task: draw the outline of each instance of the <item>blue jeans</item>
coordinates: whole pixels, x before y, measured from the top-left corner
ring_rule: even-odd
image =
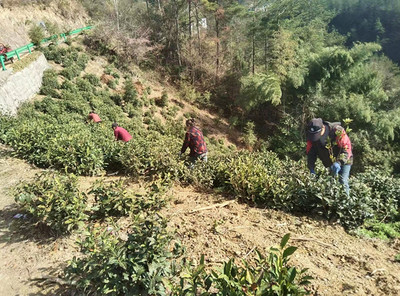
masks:
[[[344,185],[345,189],[347,195],[349,195],[350,190],[348,180],[349,182],[350,169],[351,171],[351,165],[343,165],[342,164],[341,169],[339,172],[339,179],[340,183]]]

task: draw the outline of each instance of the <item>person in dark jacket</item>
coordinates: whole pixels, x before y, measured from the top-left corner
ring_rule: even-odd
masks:
[[[337,122],[332,123],[324,121],[320,118],[314,118],[307,124],[307,148],[306,150],[308,167],[311,173],[315,175],[315,164],[318,157],[320,159],[325,167],[329,167],[333,176],[339,175],[339,180],[344,186],[347,194],[349,194],[349,186],[348,182],[351,166],[353,162],[352,144],[344,128]]]
[[[184,142],[181,149],[180,156],[184,153],[189,146],[190,152],[189,157],[192,164],[196,162],[197,159],[207,162],[207,147],[202,133],[200,129],[196,125],[195,119],[191,118],[186,121],[186,133]]]

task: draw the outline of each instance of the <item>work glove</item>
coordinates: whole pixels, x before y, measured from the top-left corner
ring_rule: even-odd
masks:
[[[335,176],[340,172],[341,168],[341,166],[339,162],[336,162],[332,164],[330,168],[334,176]]]

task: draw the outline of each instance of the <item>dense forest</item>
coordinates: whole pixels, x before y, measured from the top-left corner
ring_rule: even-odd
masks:
[[[400,11],[398,1],[319,1],[315,0],[243,1],[134,1],[118,0],[108,1],[106,5],[97,1],[82,0],[89,14],[101,24],[97,29],[97,40],[92,41],[98,48],[118,54],[118,60],[122,66],[129,61],[137,62],[143,67],[158,68],[185,92],[186,99],[214,110],[227,117],[232,125],[244,131],[255,130],[258,140],[254,138],[248,144],[255,147],[265,146],[281,155],[298,159],[304,155],[304,124],[314,116],[321,117],[329,121],[341,121],[348,120],[357,160],[353,166],[353,171],[363,171],[368,166],[377,166],[389,172],[400,173],[399,135],[400,117],[398,51],[398,15]]]

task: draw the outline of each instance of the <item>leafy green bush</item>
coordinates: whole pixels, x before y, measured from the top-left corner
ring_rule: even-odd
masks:
[[[95,215],[102,218],[109,216],[119,216],[130,215],[135,205],[135,197],[132,193],[128,193],[125,186],[123,180],[115,181],[108,184],[105,184],[103,180],[98,180],[93,186],[89,192],[89,194],[94,194],[96,202],[96,204],[92,210],[95,211]]]
[[[265,295],[269,296],[282,295],[306,295],[310,294],[304,287],[310,284],[312,277],[306,274],[307,269],[298,270],[294,267],[290,267],[288,263],[291,255],[295,252],[297,248],[292,246],[286,247],[290,235],[286,234],[281,241],[280,248],[271,248],[267,259],[260,252],[256,251],[257,255],[253,264],[249,261],[243,260],[243,266],[236,265],[233,259],[225,262],[220,270],[212,269],[210,273],[205,269],[204,256],[200,259],[200,264],[196,266],[190,264],[185,267],[181,273],[178,284],[172,285],[172,291],[171,295],[179,296],[188,295],[250,295]]]
[[[131,79],[125,81],[124,90],[124,94],[123,98],[126,103],[130,103],[134,105],[132,106],[138,106],[137,92],[133,84]]]
[[[166,91],[163,91],[162,94],[161,98],[157,99],[156,100],[155,102],[157,106],[162,107],[166,107],[168,104],[168,95]]]
[[[78,77],[75,82],[78,89],[82,92],[86,92],[93,93],[95,89],[94,87],[88,80]]]
[[[92,209],[95,217],[99,218],[103,218],[111,216],[125,216],[139,214],[144,211],[154,211],[159,209],[165,204],[165,200],[162,195],[163,195],[168,187],[168,182],[162,179],[150,183],[145,193],[135,193],[128,191],[126,181],[122,180],[111,182],[107,184],[102,180],[96,181],[89,192],[89,194],[94,194],[96,202]]]
[[[383,223],[376,220],[368,220],[357,230],[357,234],[363,236],[372,238],[376,237],[384,240],[400,238],[400,220],[399,222],[389,223]]]
[[[73,257],[65,271],[68,281],[76,283],[75,287],[86,294],[113,295],[166,295],[163,278],[171,276],[172,272],[171,259],[173,255],[166,249],[172,237],[166,232],[166,221],[157,216],[148,216],[141,219],[138,215],[130,230],[127,240],[123,240],[107,230],[92,229],[84,240],[78,243],[85,256],[80,258]]]
[[[9,129],[4,137],[7,144],[12,146],[15,154],[24,158],[36,165],[44,167],[51,167],[79,174],[89,175],[93,175],[102,171],[104,166],[104,158],[102,150],[97,144],[96,137],[100,136],[92,133],[85,127],[83,123],[71,123],[67,124],[50,122],[38,118],[36,119],[31,119],[21,122]],[[103,143],[107,143],[106,139],[102,139]]]
[[[64,76],[66,78],[70,80],[71,80],[76,77],[81,73],[81,69],[77,66],[75,65],[73,65],[69,67],[64,68],[66,69],[61,70],[60,74]]]
[[[107,84],[109,88],[115,90],[117,86],[117,84],[115,80],[109,80]]]
[[[16,188],[15,199],[22,207],[24,211],[29,213],[40,223],[46,225],[57,233],[67,233],[78,227],[83,225],[83,221],[87,220],[87,215],[85,214],[86,206],[86,196],[78,190],[77,183],[77,178],[73,175],[47,174],[36,175],[32,182],[25,182],[21,184]]]
[[[52,97],[56,98],[59,96],[57,91],[56,91],[60,86],[57,79],[58,75],[57,74],[54,70],[50,69],[51,70],[46,70],[43,75],[43,80],[41,90],[40,88],[40,93],[44,95],[49,95]]]
[[[82,72],[85,69],[88,62],[90,58],[89,57],[89,56],[83,53],[81,53],[76,60],[76,64]]]
[[[42,27],[38,25],[33,25],[30,29],[28,33],[30,40],[36,45],[40,45],[40,43],[45,37],[44,31]]]
[[[56,115],[61,114],[63,109],[61,105],[54,101],[51,97],[48,96],[39,101],[36,101],[34,102],[35,110],[37,110],[41,112],[49,114],[53,116],[58,116]]]
[[[99,86],[100,86],[100,81],[99,77],[95,76],[97,75],[91,74],[87,74],[84,76],[84,80],[85,79],[90,82],[91,85],[96,87]]]

